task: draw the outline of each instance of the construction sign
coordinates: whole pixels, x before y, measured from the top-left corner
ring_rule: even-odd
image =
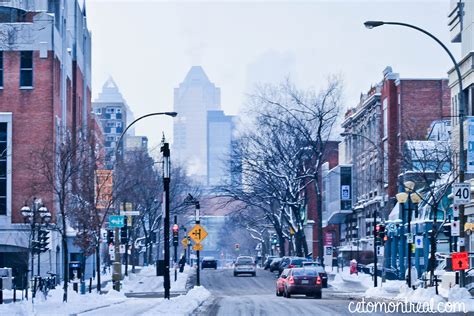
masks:
[[[465,270],[469,269],[469,267],[468,252],[460,252],[456,253],[452,253],[451,255],[452,261],[452,269],[453,271],[460,270]]]
[[[181,241],[181,245],[182,243],[183,247],[187,247],[189,243],[189,241],[187,237],[183,238]]]
[[[197,224],[196,224],[189,233],[189,235],[193,240],[194,242],[198,244],[207,237],[208,233],[206,231],[201,225]]]

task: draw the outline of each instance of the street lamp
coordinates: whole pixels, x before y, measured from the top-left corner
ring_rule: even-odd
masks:
[[[411,253],[412,249],[413,239],[411,232],[411,222],[412,204],[415,204],[415,210],[417,205],[421,200],[420,194],[414,191],[415,183],[412,181],[407,181],[403,183],[406,192],[401,192],[395,195],[398,203],[403,204],[408,201],[408,207],[407,222],[408,226],[407,231],[408,243],[407,241],[408,249],[407,254],[408,276],[407,283],[409,288],[411,288]]]
[[[25,222],[30,224],[31,234],[30,246],[31,250],[31,279],[34,274],[34,255],[36,252],[38,256],[37,263],[37,268],[38,276],[40,276],[40,253],[46,251],[47,239],[50,237],[47,237],[47,232],[48,231],[44,232],[40,229],[43,227],[47,227],[51,220],[51,214],[47,208],[43,205],[41,199],[37,199],[36,196],[33,200],[32,206],[31,208],[25,204],[20,210]],[[34,298],[35,291],[33,291],[33,296]],[[35,232],[37,236],[35,240]]]
[[[370,29],[384,25],[393,25],[407,27],[423,33],[438,43],[449,56],[449,57],[453,63],[457,76],[459,87],[458,101],[459,101],[458,115],[459,119],[459,162],[458,167],[459,183],[463,183],[465,179],[465,169],[464,146],[464,118],[466,111],[465,99],[463,95],[463,83],[460,68],[456,60],[451,52],[439,39],[429,32],[419,27],[407,23],[390,21],[367,21],[363,24],[369,29]],[[465,237],[464,224],[465,226],[464,206],[462,203],[459,207],[459,217],[461,230],[459,238],[464,239]],[[460,269],[460,274],[459,283],[462,288],[465,284],[465,271]],[[464,15],[462,6],[458,6],[460,16]],[[464,244],[458,248],[461,252],[465,251],[465,247]]]
[[[169,263],[170,256],[169,241],[169,195],[170,173],[170,155],[169,144],[165,142],[163,137],[163,145],[161,149],[163,153],[163,172],[164,194],[165,202],[164,200],[165,210],[164,218],[165,256],[164,287],[164,297],[168,299],[170,298],[170,286]],[[118,291],[120,290],[121,268],[119,242],[118,236],[119,232],[119,228],[115,227],[115,256],[113,278],[114,288]],[[159,116],[164,115],[172,117],[175,117],[179,114],[176,112],[157,112],[144,115],[136,119],[126,127],[118,139],[115,149],[116,162],[120,143],[129,128],[142,119],[152,116]]]

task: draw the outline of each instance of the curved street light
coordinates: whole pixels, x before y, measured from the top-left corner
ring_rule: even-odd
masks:
[[[169,159],[169,143],[164,142],[162,149],[164,161],[163,168],[164,175],[163,177],[165,196],[165,213],[164,224],[165,260],[164,283],[164,295],[165,299],[170,299],[170,286],[169,259],[170,255],[169,246],[169,183],[169,175],[170,166]],[[118,232],[118,228],[115,228],[115,239],[116,243],[115,248],[115,260],[113,264],[114,270],[112,277],[114,288],[118,291],[120,290],[121,268],[121,263],[119,259]],[[127,126],[118,139],[115,149],[115,162],[117,162],[118,151],[120,143],[129,128],[139,121],[147,117],[164,115],[172,117],[176,117],[179,113],[175,112],[156,112],[144,115],[136,119]]]
[[[463,183],[465,179],[465,169],[464,146],[464,127],[465,105],[463,94],[463,88],[462,77],[459,65],[450,50],[439,39],[429,32],[421,28],[411,24],[393,21],[367,21],[363,23],[369,30],[383,25],[392,25],[401,26],[413,29],[426,35],[438,43],[449,56],[453,64],[458,78],[459,90],[458,98],[459,102],[458,114],[459,120],[459,163],[458,167],[459,179],[459,183]],[[460,227],[464,227],[465,220],[464,217],[464,204],[459,205],[459,213]],[[465,283],[465,270],[460,270],[460,277],[459,279],[460,287],[464,287]],[[459,238],[463,239],[465,236],[464,229],[461,229]],[[465,251],[465,246],[460,246],[460,252]],[[459,11],[462,15],[462,6]]]

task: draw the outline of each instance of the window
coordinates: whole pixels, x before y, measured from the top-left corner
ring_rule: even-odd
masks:
[[[115,109],[114,108],[110,108],[110,107],[106,109],[106,113],[115,113]]]
[[[96,114],[101,114],[101,108],[97,108],[96,110]]]
[[[122,123],[121,122],[117,122],[116,125],[116,127],[122,127]]]
[[[115,127],[115,123],[113,122],[107,122],[107,125],[105,126],[110,127]]]
[[[383,136],[384,138],[387,137],[388,131],[388,104],[387,99],[386,97],[383,101],[383,129],[384,133]]]
[[[21,51],[20,56],[20,87],[32,87],[33,85],[33,52],[31,51]]]
[[[4,81],[3,79],[4,75],[3,77],[4,72],[3,65],[4,64],[3,61],[3,51],[0,51],[0,88],[4,87],[3,86],[3,81]]]
[[[116,113],[121,113],[121,109],[119,108],[117,108],[116,111]]]
[[[0,215],[7,215],[7,210],[6,208],[7,204],[7,123],[3,121],[0,125]]]

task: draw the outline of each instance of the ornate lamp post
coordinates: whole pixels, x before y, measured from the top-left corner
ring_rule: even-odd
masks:
[[[413,210],[412,207],[414,203],[414,205],[416,210],[418,204],[421,200],[421,196],[416,192],[414,192],[415,183],[411,181],[407,181],[403,183],[406,192],[401,192],[396,195],[397,201],[401,204],[408,202],[407,226],[407,237],[411,235],[411,238],[406,238],[408,239],[407,246],[408,244],[407,251],[407,263],[408,275],[407,284],[410,289],[411,287],[411,255],[413,240],[411,233],[411,214]]]

